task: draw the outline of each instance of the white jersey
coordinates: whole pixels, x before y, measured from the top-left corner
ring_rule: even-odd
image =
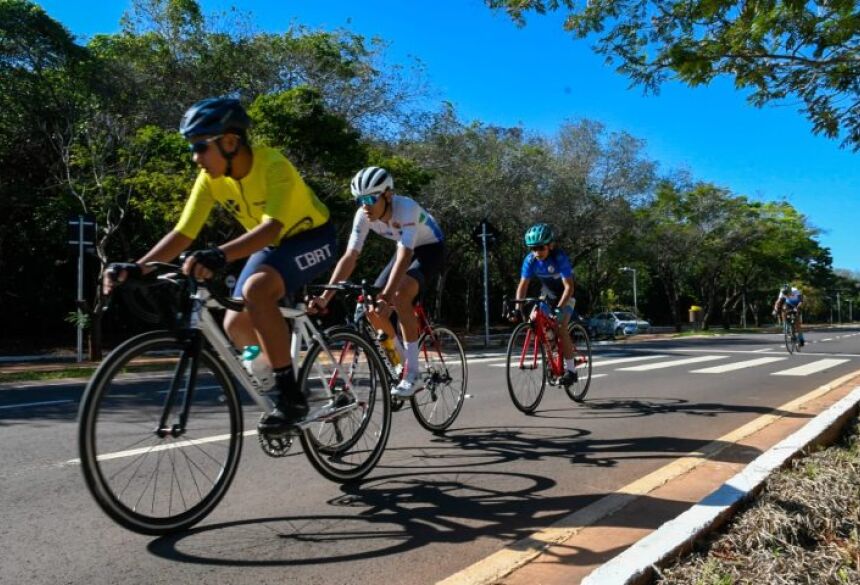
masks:
[[[357,210],[354,219],[353,228],[346,249],[360,252],[370,230],[384,237],[398,242],[399,246],[412,250],[420,246],[445,241],[441,230],[433,217],[416,202],[410,198],[402,196],[394,195],[391,202],[392,212],[390,220],[386,222],[380,220],[370,221],[362,209]]]

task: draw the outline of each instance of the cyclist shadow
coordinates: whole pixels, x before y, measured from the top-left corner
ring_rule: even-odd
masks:
[[[530,542],[535,530],[564,520],[564,526],[575,527],[577,520],[569,515],[609,495],[605,493],[559,494],[555,480],[534,474],[477,470],[450,472],[404,473],[376,477],[359,485],[342,487],[343,494],[330,500],[327,504],[344,511],[339,513],[267,517],[215,524],[151,541],[148,547],[149,553],[175,561],[205,565],[239,567],[315,566],[358,561],[403,554],[431,544],[455,545],[488,539],[498,543],[494,549],[503,546],[517,548]],[[690,506],[688,502],[652,498],[656,504],[676,514]],[[392,582],[411,582],[408,575],[392,575]],[[638,526],[651,520],[638,519],[629,522]],[[583,554],[583,562],[593,561],[589,554]],[[301,580],[300,572],[293,577]]]
[[[446,440],[452,449],[451,466],[460,468],[465,467],[457,462],[458,454],[462,452],[472,459],[484,457],[482,465],[497,464],[519,461],[543,461],[560,460],[579,466],[610,468],[625,460],[674,460],[686,455],[711,459],[732,463],[749,461],[761,452],[757,449],[741,446],[731,442],[663,435],[601,439],[590,438],[591,433],[583,430],[572,433],[562,427],[535,427],[527,432],[517,429],[478,427],[459,430],[446,436]],[[439,456],[435,455],[427,460],[430,466],[439,466]],[[548,434],[549,430],[568,431],[568,434]],[[417,454],[413,456],[419,462],[427,456]]]

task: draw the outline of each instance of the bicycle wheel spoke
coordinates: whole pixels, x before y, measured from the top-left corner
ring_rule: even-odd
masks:
[[[113,518],[130,529],[147,534],[161,534],[187,528],[206,516],[223,496],[233,477],[241,448],[241,408],[230,376],[214,356],[205,349],[199,354],[193,395],[186,393],[193,360],[181,358],[190,346],[169,332],[152,332],[133,338],[115,350],[102,364],[88,387],[81,405],[81,460],[87,482],[101,507]],[[131,383],[122,375],[131,363],[144,364],[153,361],[164,365],[152,381],[140,375]],[[163,379],[165,370],[172,370],[171,378],[178,386],[169,404]],[[189,415],[180,427],[183,411]],[[176,375],[180,362],[187,365]]]
[[[543,347],[530,324],[524,323],[517,326],[514,330],[508,344],[506,374],[509,393],[516,408],[525,413],[531,413],[536,409],[542,398],[546,383],[546,358]]]

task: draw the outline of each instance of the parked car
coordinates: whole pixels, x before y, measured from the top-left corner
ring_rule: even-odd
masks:
[[[642,333],[649,331],[651,326],[649,322],[639,318],[631,312],[623,311],[617,311],[613,312],[604,312],[596,315],[589,319],[588,324],[592,334],[596,336],[613,336],[618,337]]]

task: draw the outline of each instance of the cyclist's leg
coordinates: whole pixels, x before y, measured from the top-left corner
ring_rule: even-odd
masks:
[[[377,312],[372,312],[368,313],[368,318],[376,331],[382,331],[388,338],[394,340],[398,338],[393,324],[390,318],[390,310],[381,313]],[[396,260],[396,253],[379,275],[373,285],[378,288],[384,288],[387,283],[388,278]]]
[[[420,343],[419,323],[413,309],[416,300],[422,297],[427,282],[431,282],[443,264],[445,252],[444,242],[416,247],[413,253],[413,260],[395,292],[393,300],[399,320],[406,351],[406,369],[407,375],[398,387],[397,394],[404,397],[410,396],[421,387],[422,381],[419,376],[421,368],[419,359]]]
[[[276,409],[261,421],[260,431],[284,431],[306,415],[308,408],[306,399],[299,386],[290,353],[291,333],[286,322],[281,316],[278,304],[282,297],[298,293],[303,286],[332,267],[336,243],[335,230],[330,223],[283,240],[278,246],[268,247],[250,257],[235,287],[245,300],[250,321],[273,368],[279,397]]]
[[[574,312],[574,299],[570,299],[567,304],[563,309],[559,326],[559,338],[561,349],[565,364],[565,372],[560,382],[564,385],[568,385],[576,381],[576,364],[573,341],[570,336],[569,328],[569,324]]]

